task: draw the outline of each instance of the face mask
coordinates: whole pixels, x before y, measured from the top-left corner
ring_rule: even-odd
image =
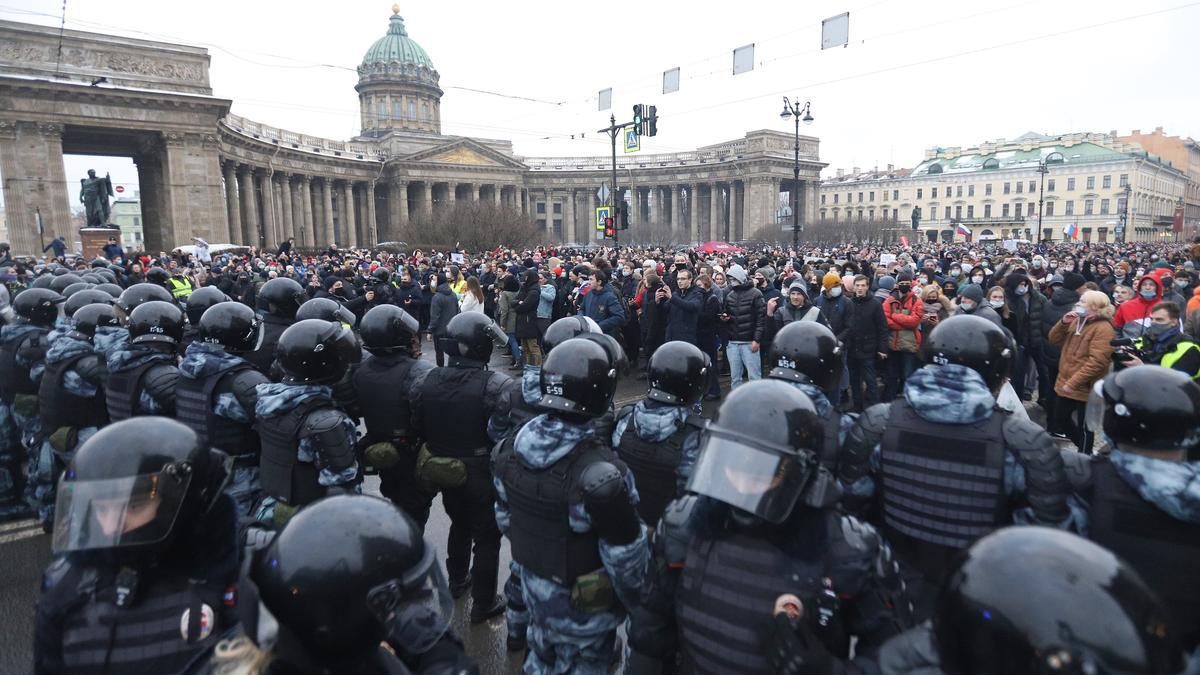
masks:
[[[1114,273],[1114,277],[1118,279],[1124,279],[1126,275],[1124,271],[1120,270],[1118,270],[1118,271]]]
[[[1034,260],[1032,263],[1032,267],[1038,268],[1042,267],[1042,262],[1038,260]]]
[[[974,311],[975,307],[975,303],[971,301],[964,301],[966,300],[960,302],[960,308],[965,312],[969,313]]]
[[[950,273],[953,276],[957,276],[960,274],[960,270],[957,268],[951,268]]]
[[[911,286],[908,284],[901,284],[896,287],[900,294],[907,294],[911,290]]]
[[[995,309],[1001,309],[1004,305],[1004,300],[990,300],[989,303],[990,306]]]
[[[628,269],[623,269],[622,272],[622,276],[623,276],[627,277],[632,275],[632,271]]]
[[[1153,323],[1146,327],[1146,334],[1152,339],[1157,340],[1163,337],[1168,333],[1172,331],[1176,326],[1170,323],[1166,324],[1159,324]]]
[[[842,295],[843,289],[841,286],[835,286],[830,289],[829,294],[832,297],[838,297]]]
[[[976,275],[971,278],[973,283],[978,285],[982,285],[984,278],[982,275]]]
[[[1085,317],[1088,312],[1087,307],[1076,306],[1074,309],[1074,313],[1080,317]]]
[[[1058,267],[1057,263],[1050,263],[1048,266],[1048,268],[1052,270],[1057,268]]]
[[[1028,287],[1023,285],[1019,286],[1015,289],[1015,294],[1019,296],[1025,295],[1028,291]]]
[[[1144,290],[1140,292],[1141,297],[1147,300],[1152,300],[1156,297],[1157,293],[1153,291]]]
[[[1167,277],[1163,277],[1161,280],[1164,289],[1170,289],[1173,284],[1173,280]]]

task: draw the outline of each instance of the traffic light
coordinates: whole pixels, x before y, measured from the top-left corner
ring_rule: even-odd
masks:
[[[629,221],[628,204],[622,201],[618,205],[618,220],[620,229],[625,230],[629,229]]]
[[[633,107],[633,121],[632,125],[637,131],[639,135],[642,134],[642,128],[644,117],[644,106],[641,104],[635,104]]]
[[[656,106],[652,105],[649,105],[643,123],[644,128],[640,133],[645,136],[652,137],[657,134],[657,121]]]
[[[605,227],[604,233],[605,238],[615,238],[614,220],[611,216],[604,219]]]

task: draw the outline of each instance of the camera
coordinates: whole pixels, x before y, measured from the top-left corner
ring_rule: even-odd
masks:
[[[1111,357],[1115,363],[1127,363],[1135,358],[1142,358],[1142,353],[1134,345],[1134,341],[1130,338],[1118,338],[1110,341],[1110,345],[1115,349]]]

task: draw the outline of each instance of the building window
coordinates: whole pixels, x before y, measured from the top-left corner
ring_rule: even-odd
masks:
[[[862,222],[863,218],[863,210],[859,209],[857,212],[857,218],[858,222]]]
[[[1110,199],[1104,198],[1106,199],[1101,199],[1100,208],[1100,214],[1108,214],[1110,206]]]
[[[1023,182],[1019,181],[1016,184],[1016,193],[1019,194],[1023,193],[1023,189],[1024,185]]]
[[[1002,205],[1002,218],[1008,218],[1010,214],[1010,204],[1006,203]]]
[[[1124,213],[1126,210],[1126,200],[1123,196],[1117,199],[1117,213]]]
[[[858,198],[858,202],[861,203],[863,202],[863,192],[858,192],[857,196]]]
[[[1027,216],[1033,216],[1035,213],[1035,205],[1032,201],[1027,204]],[[1019,205],[1018,208],[1019,210]]]
[[[430,114],[429,105],[427,102],[422,104],[422,120],[428,121],[430,118]]]
[[[823,206],[826,202],[826,195],[822,194],[820,198],[820,202]]]
[[[377,124],[381,121],[386,117],[386,109],[384,100],[381,99],[377,101],[376,110]]]
[[[974,206],[972,205],[968,205],[967,208],[967,218],[969,219],[973,219],[974,217]]]
[[[1011,185],[1008,181],[1003,184],[1003,194],[1010,194],[1011,190]]]
[[[893,221],[897,221],[898,217],[898,209],[893,208],[891,214],[891,220]]]
[[[1076,188],[1076,177],[1069,177],[1067,180],[1067,191],[1074,191]]]
[[[1054,216],[1054,209],[1055,201],[1050,201],[1045,203],[1044,208],[1044,216]]]
[[[1086,179],[1086,190],[1095,190],[1095,176],[1088,176]]]
[[[1102,178],[1102,189],[1111,189],[1111,175],[1104,175]]]
[[[990,196],[993,194],[992,189],[992,184],[988,183],[990,184],[985,184],[985,196]]]
[[[984,218],[991,218],[992,214],[992,204],[984,204]]]
[[[833,202],[834,204],[838,204],[840,195],[839,193],[834,193],[833,198]]]
[[[140,216],[133,216],[133,226],[136,227],[141,227],[141,221]]]
[[[892,200],[898,200],[899,198],[899,191],[897,190],[893,190]]]
[[[921,188],[917,188],[916,193],[916,199],[919,199],[918,200],[923,198],[923,189]]]
[[[408,118],[414,120],[417,118],[417,106],[415,101],[408,101]]]
[[[963,186],[961,185],[957,185],[955,191],[955,196],[958,197],[962,197],[963,195]]]
[[[402,118],[401,102],[398,100],[392,99],[392,116],[394,119],[398,119]]]
[[[563,221],[560,219],[553,219],[553,229],[556,236],[562,236],[562,225]]]
[[[955,207],[955,219],[960,220],[962,219],[962,210],[963,210],[961,205]]]
[[[1048,179],[1047,184],[1047,192],[1055,192],[1056,183],[1055,179]]]
[[[546,213],[546,202],[538,202],[536,208],[536,213],[541,215]]]
[[[931,199],[936,199],[938,196],[938,188],[936,187],[932,187],[931,190]]]
[[[945,220],[950,220],[951,218],[951,207],[949,206],[945,206],[944,208],[944,212]]]
[[[851,203],[852,201],[852,193],[848,192],[847,195],[847,204]]]
[[[821,209],[820,212],[820,217],[823,221],[827,218],[826,211],[825,209]]]
[[[1065,215],[1074,215],[1074,200],[1069,200],[1065,202]]]
[[[1119,177],[1119,187],[1124,188],[1129,184],[1129,174],[1121,174]]]
[[[873,223],[874,219],[874,213],[875,213],[874,209],[870,209],[868,212],[868,221]]]
[[[971,183],[968,187],[968,197],[974,197],[975,195],[975,185]]]
[[[931,221],[936,220],[937,215],[936,206],[932,204],[930,204],[927,209],[926,213],[928,213],[928,219]]]
[[[554,202],[553,207],[553,213],[556,215],[561,215],[563,211],[563,204],[560,202]]]
[[[546,220],[543,218],[537,220],[537,227],[542,230],[546,230]]]
[[[1030,180],[1028,184],[1028,193],[1032,193],[1036,191],[1036,181],[1032,180]]]
[[[838,212],[836,209],[832,211],[831,218],[831,222],[836,223],[838,220]]]
[[[1094,200],[1090,199],[1084,200],[1084,215],[1092,215],[1093,213]]]

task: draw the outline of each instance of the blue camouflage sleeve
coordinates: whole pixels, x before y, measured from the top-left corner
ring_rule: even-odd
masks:
[[[225,392],[219,394],[216,399],[213,412],[218,416],[235,422],[244,423],[248,423],[252,420],[242,404],[232,392]]]
[[[63,387],[69,394],[84,398],[92,398],[96,396],[98,392],[97,387],[92,384],[73,370],[69,370],[64,374],[62,379]]]
[[[508,507],[506,490],[499,476],[493,476],[493,482],[496,492],[496,497],[494,509],[497,525],[502,535],[507,536],[509,530],[510,520],[510,512]]]

